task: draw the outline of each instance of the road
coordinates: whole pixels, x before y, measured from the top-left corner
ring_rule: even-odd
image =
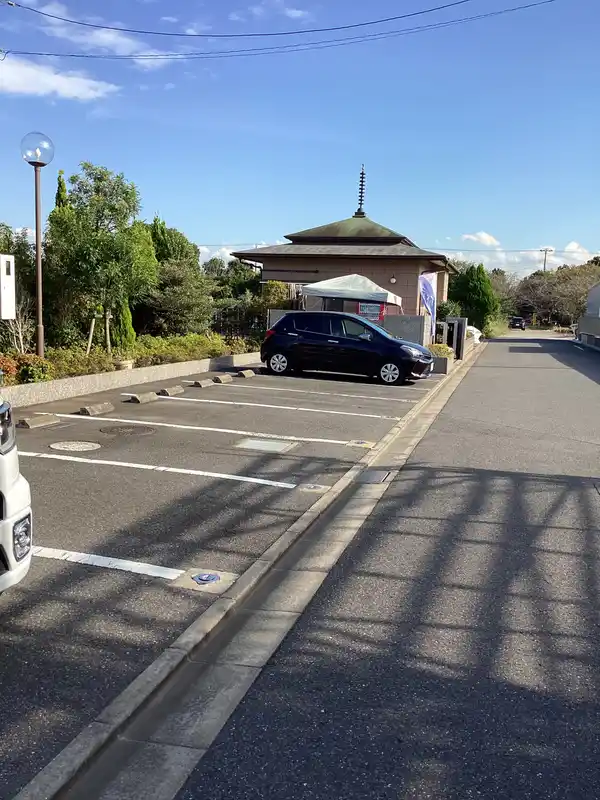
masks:
[[[215,596],[191,583],[188,573],[217,572],[223,585],[245,571],[279,536],[433,388],[437,378],[404,387],[382,387],[370,381],[309,376],[283,378],[261,375],[203,389],[188,386],[183,394],[144,405],[132,405],[120,390],[19,411],[18,417],[50,412],[61,415],[58,426],[18,432],[22,469],[32,486],[37,551],[28,580],[0,599],[0,683],[13,711],[0,716],[0,799],[9,800],[214,601]],[[116,410],[94,420],[72,415],[89,401],[111,401]],[[161,388],[164,383],[140,386],[141,391]]]
[[[267,800],[364,800],[571,799],[597,796],[600,783],[600,616],[600,357],[567,341],[516,332],[511,338],[489,344],[321,588],[316,597],[256,681],[178,796],[178,800],[263,798]]]

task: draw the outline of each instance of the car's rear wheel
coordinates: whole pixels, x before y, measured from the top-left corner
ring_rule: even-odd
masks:
[[[287,374],[292,371],[289,357],[283,353],[277,352],[269,356],[267,363],[267,368],[272,374],[281,375]]]
[[[406,378],[406,374],[402,367],[398,364],[396,362],[386,361],[381,366],[378,373],[378,378],[383,384],[391,386],[400,384],[404,382]]]

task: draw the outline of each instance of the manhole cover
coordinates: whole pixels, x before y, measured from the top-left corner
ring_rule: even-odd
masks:
[[[94,442],[76,441],[64,441],[50,444],[50,449],[62,451],[75,452],[93,451],[101,448],[100,444]]]
[[[109,427],[101,428],[100,431],[105,434],[121,436],[148,435],[155,433],[157,430],[149,426],[139,425],[123,425],[119,426],[115,425]]]

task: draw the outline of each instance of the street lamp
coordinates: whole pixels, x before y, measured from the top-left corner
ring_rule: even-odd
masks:
[[[38,356],[44,357],[43,296],[42,255],[42,219],[41,196],[41,168],[51,163],[54,157],[54,145],[48,137],[39,132],[31,132],[24,137],[21,143],[21,153],[24,160],[34,168],[35,176],[35,201],[36,235],[35,245],[36,249],[36,306],[37,318],[36,341],[36,351]]]

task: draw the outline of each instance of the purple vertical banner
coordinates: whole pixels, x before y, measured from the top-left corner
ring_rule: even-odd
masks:
[[[437,273],[423,273],[419,278],[419,285],[421,300],[431,318],[431,331],[432,337],[435,337],[436,327],[436,317],[437,303],[436,299],[437,289]]]

